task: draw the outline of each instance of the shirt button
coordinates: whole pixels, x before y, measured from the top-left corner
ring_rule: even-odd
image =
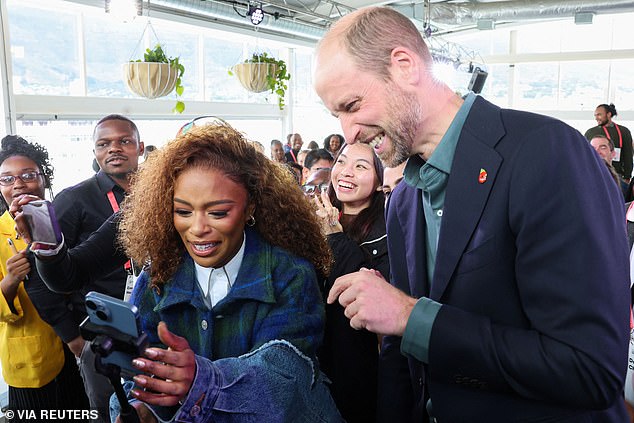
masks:
[[[207,330],[208,326],[208,324],[206,320],[202,320],[201,322],[201,326],[203,330]]]
[[[443,213],[443,210],[438,210],[436,213],[438,217],[442,217]]]
[[[195,417],[196,416],[199,414],[200,414],[201,410],[200,406],[197,405],[193,405],[190,411],[190,415]]]
[[[375,249],[372,251],[373,255],[375,255],[379,252]]]

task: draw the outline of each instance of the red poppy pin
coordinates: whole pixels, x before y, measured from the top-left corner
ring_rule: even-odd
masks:
[[[478,179],[478,181],[481,185],[482,184],[486,182],[488,174],[487,174],[486,170],[481,168],[480,171]]]

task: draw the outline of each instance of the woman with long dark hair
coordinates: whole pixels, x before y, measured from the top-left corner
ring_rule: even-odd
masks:
[[[336,158],[332,169],[331,182],[327,192],[315,197],[318,207],[317,214],[321,219],[322,229],[333,252],[334,262],[332,270],[322,287],[324,299],[337,277],[366,268],[374,269],[389,278],[389,271],[384,214],[384,196],[381,189],[383,181],[383,166],[371,147],[367,144],[357,143],[343,147]],[[377,336],[369,331],[352,329],[340,303],[326,304],[326,323],[324,343],[318,355],[324,372],[332,381],[331,392],[342,415],[349,422],[374,422],[375,418],[377,397],[378,343]]]

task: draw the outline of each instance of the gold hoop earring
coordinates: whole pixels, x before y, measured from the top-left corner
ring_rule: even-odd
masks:
[[[246,225],[250,227],[253,227],[255,225],[256,221],[254,216],[252,215],[251,215],[246,222]]]

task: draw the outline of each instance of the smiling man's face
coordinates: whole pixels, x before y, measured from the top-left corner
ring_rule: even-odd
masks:
[[[383,162],[390,167],[397,166],[409,157],[414,140],[415,131],[419,124],[419,108],[414,96],[404,91],[393,81],[385,81],[372,73],[358,69],[351,57],[340,48],[334,49],[328,46],[323,46],[318,55],[315,79],[315,89],[330,112],[340,120],[346,142],[352,144],[359,142],[370,144]]]

